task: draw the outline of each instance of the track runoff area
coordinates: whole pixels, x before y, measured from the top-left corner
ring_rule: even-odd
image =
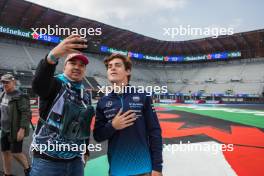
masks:
[[[173,176],[177,175],[182,176],[250,176],[263,176],[264,150],[264,105],[231,105],[219,104],[215,105],[197,104],[155,104],[155,108],[160,121],[163,139],[163,153],[164,165],[163,176]],[[107,143],[101,143],[101,150],[92,152],[89,160],[85,168],[85,176],[107,176],[109,167],[107,161],[106,153],[107,147]],[[33,115],[32,122],[36,125],[38,118],[38,110],[37,106],[32,106]],[[16,162],[13,169],[15,175],[22,175],[23,170]],[[29,153],[29,147],[32,139],[30,137],[25,140],[24,147],[24,152]],[[91,136],[91,142],[96,145],[96,143]]]

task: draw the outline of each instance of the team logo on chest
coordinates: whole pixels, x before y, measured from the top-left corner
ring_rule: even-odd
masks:
[[[112,106],[112,101],[107,101],[106,106],[107,108],[108,106],[108,108]]]
[[[139,102],[140,101],[140,97],[138,96],[133,96],[132,99],[134,102]]]

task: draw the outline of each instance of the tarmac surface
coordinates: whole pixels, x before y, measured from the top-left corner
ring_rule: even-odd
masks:
[[[158,105],[156,109],[162,129],[162,133],[164,146],[163,151],[164,167],[163,172],[164,176],[214,176],[233,176],[237,175],[242,176],[252,175],[257,176],[263,176],[264,172],[262,166],[264,162],[264,128],[256,127],[248,122],[242,123],[232,120],[232,116],[222,119],[218,117],[214,117],[214,113],[212,110],[209,115],[203,115],[199,109],[195,111],[189,112],[185,110],[177,109],[179,105],[171,105],[164,107]],[[99,152],[90,152],[90,157],[85,172],[85,176],[106,176],[108,167],[106,156],[107,142],[101,143],[102,150]],[[264,113],[264,105],[219,105],[215,106],[209,105],[201,105],[201,107],[216,108],[230,108],[233,110],[258,111],[260,115],[256,117],[264,121],[264,114],[262,117],[261,113]],[[23,151],[31,162],[29,148],[32,138],[33,129],[30,135],[24,140]],[[24,176],[23,169],[14,159],[12,165],[12,174],[19,176]],[[232,144],[233,151],[223,151],[221,147],[230,145]],[[2,158],[0,158],[0,171],[3,171]],[[97,144],[91,136],[91,144]],[[36,122],[36,112],[33,120]],[[185,146],[185,151],[180,148]],[[182,105],[188,107],[193,105]],[[186,150],[188,147],[193,150]]]

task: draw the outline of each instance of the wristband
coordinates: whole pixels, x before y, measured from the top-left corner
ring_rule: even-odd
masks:
[[[48,57],[50,60],[57,64],[58,62],[59,58],[57,58],[50,52],[49,51]]]

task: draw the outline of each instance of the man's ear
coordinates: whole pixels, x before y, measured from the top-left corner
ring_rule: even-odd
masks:
[[[127,71],[128,75],[131,75],[131,70],[129,68]]]

